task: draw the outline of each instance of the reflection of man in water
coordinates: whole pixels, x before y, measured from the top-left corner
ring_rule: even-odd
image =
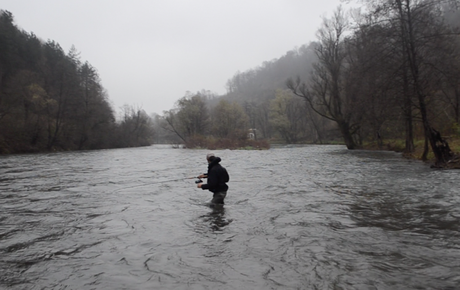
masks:
[[[228,173],[226,169],[220,165],[221,158],[217,157],[212,153],[208,153],[206,157],[208,162],[208,170],[207,174],[203,174],[197,177],[202,178],[207,178],[207,184],[199,183],[196,187],[213,192],[213,198],[210,204],[224,204],[224,200],[228,189],[227,182],[229,181],[229,177]]]
[[[231,222],[225,218],[225,208],[223,207],[214,207],[211,213],[208,214],[209,218],[210,218],[211,228],[214,231],[220,231]]]

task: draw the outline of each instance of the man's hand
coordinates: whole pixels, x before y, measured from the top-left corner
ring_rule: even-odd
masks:
[[[202,184],[203,183],[199,183],[198,185],[197,183],[197,188],[201,188]]]
[[[206,174],[202,174],[197,177],[199,178],[207,178],[207,175]]]

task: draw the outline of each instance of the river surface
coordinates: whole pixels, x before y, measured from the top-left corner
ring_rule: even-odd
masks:
[[[225,150],[214,151],[230,174],[229,191],[223,208],[212,208],[208,206],[212,193],[196,188],[195,179],[186,179],[206,172],[206,150],[173,149],[168,146],[152,146],[141,148],[48,154],[0,156],[0,289],[460,289],[460,171],[435,170],[420,161],[408,160],[393,152],[349,151],[341,146],[286,146],[263,151]]]

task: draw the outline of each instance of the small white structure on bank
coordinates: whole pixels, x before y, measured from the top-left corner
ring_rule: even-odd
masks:
[[[249,129],[248,132],[248,139],[252,140],[256,140],[257,138],[256,134],[256,130],[255,128],[253,129]]]

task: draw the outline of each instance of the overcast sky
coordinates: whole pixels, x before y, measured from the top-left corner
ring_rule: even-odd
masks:
[[[28,32],[32,32],[45,41],[54,39],[67,53],[73,44],[79,52],[83,62],[88,61],[97,71],[116,111],[125,104],[141,107],[148,113],[160,113],[173,108],[175,102],[189,91],[193,93],[205,89],[220,95],[226,93],[225,84],[238,70],[242,72],[284,55],[287,51],[316,40],[315,33],[322,21],[322,16],[329,16],[341,4],[340,0],[130,0],[1,0],[0,9],[11,11],[17,26]]]

